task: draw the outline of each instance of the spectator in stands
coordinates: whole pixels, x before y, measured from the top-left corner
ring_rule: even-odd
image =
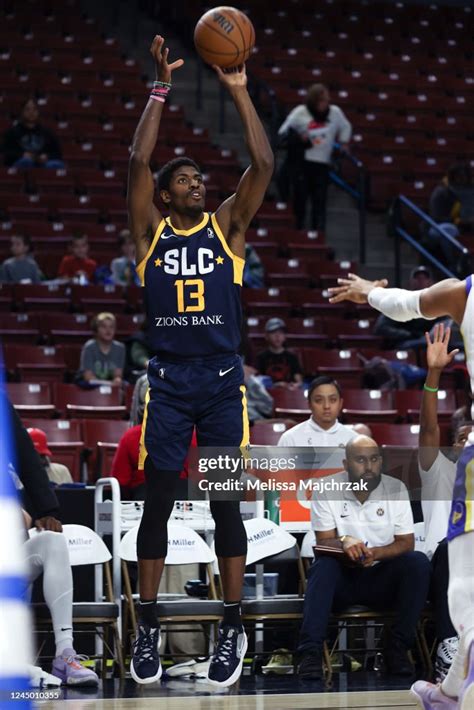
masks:
[[[70,247],[72,253],[64,256],[60,264],[58,276],[59,278],[83,284],[92,283],[97,266],[97,262],[88,256],[89,250],[88,235],[81,234],[77,234],[72,237]]]
[[[50,168],[64,168],[59,141],[54,133],[39,123],[39,112],[36,100],[29,98],[22,107],[19,121],[4,133],[3,142],[3,148],[5,165],[23,168],[43,167]]]
[[[32,249],[32,245],[30,237],[26,235],[13,235],[10,240],[10,249],[12,256],[4,261],[0,266],[0,282],[11,283],[31,283],[35,284],[40,283],[42,274],[37,263],[31,254]]]
[[[149,347],[147,338],[148,324],[145,318],[141,324],[139,330],[132,333],[126,341],[126,369],[125,378],[130,382],[134,382],[139,375],[147,368],[148,362],[152,355],[151,351]]]
[[[257,375],[257,371],[252,367],[244,364],[244,380],[246,389],[247,411],[250,424],[252,424],[259,420],[271,417],[273,410],[273,399]]]
[[[298,359],[295,355],[285,348],[286,332],[286,323],[280,318],[271,318],[266,323],[265,328],[266,340],[268,344],[268,348],[257,356],[256,368],[260,374],[271,378],[272,386],[280,386],[293,389],[299,387],[303,382],[302,371]]]
[[[399,675],[411,675],[414,669],[407,653],[414,641],[417,623],[426,601],[430,578],[430,562],[423,553],[414,551],[414,528],[412,511],[407,491],[403,483],[395,478],[382,474],[382,456],[376,441],[364,436],[358,436],[346,445],[345,471],[332,476],[331,484],[340,484],[339,491],[318,492],[312,503],[312,527],[316,533],[317,544],[331,547],[331,554],[320,555],[310,568],[304,606],[303,620],[298,651],[299,657],[298,672],[301,679],[322,679],[322,651],[331,610],[339,611],[355,604],[395,611],[395,617],[390,636],[386,639],[384,652],[387,671]],[[351,490],[343,490],[342,484],[352,484]]]
[[[95,335],[93,339],[88,340],[82,348],[80,362],[80,379],[91,384],[104,383],[118,385],[122,384],[123,373],[125,362],[125,346],[114,339],[116,328],[116,317],[110,312],[101,312],[92,319],[91,327]]]
[[[245,249],[245,263],[243,275],[243,283],[244,287],[253,288],[260,288],[264,286],[264,268],[259,256],[253,246],[246,244]]]
[[[58,502],[55,494],[49,483],[46,472],[27,432],[10,402],[5,398],[4,406],[11,425],[11,432],[16,458],[16,462],[9,462],[9,469],[12,474],[15,484],[21,495],[26,529],[34,525],[40,533],[27,540],[24,544],[25,557],[28,565],[30,584],[43,573],[43,588],[44,598],[51,615],[56,648],[56,655],[53,661],[52,670],[53,678],[39,667],[30,666],[30,683],[36,687],[51,684],[82,685],[98,685],[98,678],[93,670],[83,667],[73,645],[72,607],[73,599],[73,582],[67,544],[63,535]]]
[[[326,463],[326,467],[341,467],[344,459],[344,446],[357,435],[351,427],[341,424],[338,419],[343,406],[343,401],[341,389],[338,383],[329,376],[320,376],[312,381],[308,391],[308,402],[311,413],[310,418],[283,433],[278,442],[278,446],[295,447],[305,446],[320,447],[340,447],[340,454],[334,453]]]
[[[459,236],[460,231],[471,231],[474,226],[474,189],[470,164],[466,162],[451,165],[446,176],[440,184],[436,186],[431,195],[429,206],[429,213],[432,218],[446,233],[455,238]],[[437,256],[443,258],[447,265],[456,270],[457,266],[456,252],[447,239],[442,237],[438,231],[432,228],[428,232],[430,247],[435,250]]]
[[[311,216],[310,225],[311,229],[324,229],[325,225],[326,202],[331,156],[335,142],[339,141],[342,149],[347,150],[352,131],[351,125],[341,109],[330,102],[330,96],[327,87],[322,84],[314,84],[308,90],[306,103],[297,106],[288,115],[278,131],[280,137],[285,136],[289,130],[293,131],[293,142],[300,140],[304,146],[303,181],[295,175],[297,182],[294,188],[294,207],[297,228],[303,228],[305,220],[306,204],[309,196],[311,204]]]
[[[386,347],[391,348],[409,349],[419,347],[425,347],[426,343],[424,333],[433,326],[433,322],[422,318],[402,323],[391,319],[381,313],[377,319],[374,328],[374,334],[384,338]],[[430,287],[434,282],[432,273],[429,268],[423,265],[419,265],[412,270],[409,281],[409,289],[415,291]]]
[[[55,463],[51,461],[52,454],[49,448],[46,434],[42,429],[36,428],[28,428],[28,432],[35,448],[46,471],[50,481],[59,485],[66,483],[72,483],[73,479],[69,470],[65,465],[59,463]]]
[[[121,496],[123,500],[144,500],[145,490],[145,477],[143,469],[139,469],[139,449],[141,433],[141,426],[144,414],[146,393],[148,386],[148,379],[146,374],[137,380],[133,393],[130,416],[131,426],[121,437],[111,466],[111,476],[115,477],[119,482],[121,490]]]
[[[422,505],[424,522],[425,552],[431,561],[432,569],[431,597],[433,602],[436,631],[438,642],[435,664],[435,677],[437,682],[442,682],[446,676],[458,647],[458,638],[450,617],[448,605],[449,565],[446,535],[451,511],[453,492],[456,476],[456,463],[470,433],[473,429],[473,422],[457,420],[454,431],[454,444],[450,451],[440,451],[440,432],[437,415],[438,401],[437,393],[443,369],[452,363],[456,350],[448,351],[451,330],[440,323],[435,328],[432,336],[426,335],[428,372],[422,398],[420,417],[419,452],[419,464],[422,487]],[[469,417],[469,408],[465,413]]]
[[[140,281],[136,272],[135,253],[135,243],[132,238],[129,229],[121,230],[119,241],[119,246],[123,256],[114,258],[111,263],[111,273],[112,283],[123,286],[136,285],[140,286]]]

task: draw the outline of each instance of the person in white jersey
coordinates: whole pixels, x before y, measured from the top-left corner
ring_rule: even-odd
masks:
[[[338,418],[343,406],[342,392],[339,383],[329,376],[319,376],[311,382],[308,392],[308,400],[311,416],[306,420],[283,433],[278,442],[278,446],[293,447],[340,447],[340,453],[335,452],[330,459],[331,467],[340,466],[342,470],[345,453],[345,445],[356,436],[357,432],[339,422]]]
[[[450,576],[448,595],[450,616],[459,636],[459,647],[449,672],[442,684],[436,686],[420,680],[411,689],[420,707],[426,710],[471,710],[474,705],[474,465],[474,433],[470,433],[466,445],[458,462],[448,531]],[[473,274],[464,280],[446,279],[420,291],[411,291],[395,288],[387,288],[387,279],[369,281],[349,273],[347,278],[338,279],[338,286],[329,289],[330,303],[337,303],[347,300],[360,304],[367,303],[392,319],[403,322],[422,317],[432,319],[449,315],[460,327],[464,342],[466,363],[471,382],[471,389],[474,394],[474,301]],[[471,418],[474,412],[473,399]]]

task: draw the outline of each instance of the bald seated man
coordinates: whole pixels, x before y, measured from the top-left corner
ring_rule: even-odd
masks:
[[[325,545],[341,552],[330,555],[318,555],[309,571],[302,626],[299,641],[297,670],[301,679],[322,679],[322,652],[331,611],[343,611],[354,604],[394,612],[395,616],[389,640],[385,642],[384,653],[386,669],[391,674],[410,675],[415,671],[407,653],[414,643],[416,626],[426,601],[430,578],[430,564],[425,554],[414,551],[414,522],[407,489],[400,480],[382,473],[383,460],[379,446],[371,437],[358,435],[345,446],[344,471],[324,479],[331,487],[313,494],[311,521],[318,545]]]

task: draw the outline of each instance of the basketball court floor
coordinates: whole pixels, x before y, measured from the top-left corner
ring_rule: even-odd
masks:
[[[49,700],[38,701],[35,706],[40,710],[127,710],[134,708],[149,710],[162,708],[168,710],[294,710],[336,708],[367,710],[382,708],[389,710],[418,707],[407,690],[412,680],[382,677],[372,673],[341,673],[334,676],[330,688],[323,683],[298,681],[294,676],[243,676],[238,684],[229,689],[214,688],[203,681],[173,679],[148,686],[137,686],[131,679],[121,683],[117,680],[107,681],[96,689],[62,689]]]

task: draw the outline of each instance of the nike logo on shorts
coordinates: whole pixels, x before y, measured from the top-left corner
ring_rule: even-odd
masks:
[[[221,377],[225,375],[231,371],[236,367],[234,366],[224,371],[222,370],[219,371],[219,376],[221,376]]]

